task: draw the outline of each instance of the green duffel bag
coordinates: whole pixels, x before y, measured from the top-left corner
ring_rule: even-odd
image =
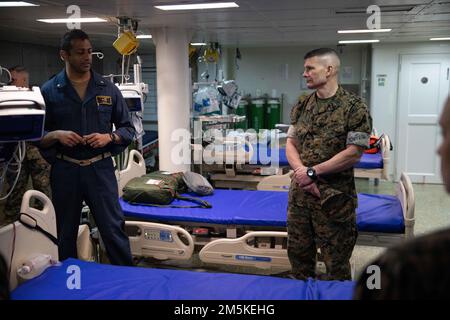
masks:
[[[170,173],[166,171],[156,171],[151,173],[153,177],[154,176],[157,176],[161,178],[169,181],[173,181],[174,178],[176,182],[176,190],[178,194],[184,193],[188,191],[188,188],[183,178],[184,174],[182,173],[184,172]]]
[[[183,180],[183,173],[178,173],[172,174],[165,172],[157,171],[145,175],[141,177],[134,178],[127,183],[123,189],[123,194],[122,198],[129,203],[134,204],[163,207],[186,208],[211,208],[211,205],[205,201],[197,198],[180,196],[180,192],[185,192],[187,188]],[[193,202],[197,205],[188,205],[184,206],[180,205],[171,205],[174,199],[179,199]]]

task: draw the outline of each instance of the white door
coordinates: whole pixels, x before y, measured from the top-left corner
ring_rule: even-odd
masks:
[[[425,54],[423,55],[402,55],[400,61],[400,69],[397,122],[397,179],[403,171],[408,174],[413,182],[422,183],[442,183],[440,171],[440,159],[436,152],[441,140],[439,124],[439,118],[445,102],[449,94],[450,85],[449,80],[450,56],[441,54]]]

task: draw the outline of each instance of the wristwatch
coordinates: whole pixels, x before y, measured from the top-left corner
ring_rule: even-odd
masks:
[[[317,177],[315,169],[311,167],[308,167],[306,171],[308,177],[312,180],[317,180]]]

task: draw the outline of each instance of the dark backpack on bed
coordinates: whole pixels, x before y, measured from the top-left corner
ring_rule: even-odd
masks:
[[[211,205],[206,201],[197,198],[182,196],[179,194],[187,191],[187,187],[183,180],[183,173],[173,173],[173,174],[161,171],[157,171],[145,175],[141,177],[134,178],[127,183],[123,189],[123,194],[122,198],[126,201],[132,204],[136,204],[161,207],[186,208],[211,208]],[[171,205],[174,199],[179,199],[193,202],[197,205]]]

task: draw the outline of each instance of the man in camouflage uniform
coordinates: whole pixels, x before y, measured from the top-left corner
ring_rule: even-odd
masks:
[[[292,273],[298,279],[304,279],[315,276],[315,269],[317,248],[320,248],[327,270],[322,279],[351,279],[351,274],[349,261],[357,238],[356,215],[357,200],[352,166],[358,162],[364,150],[368,146],[372,123],[367,107],[360,98],[346,91],[338,84],[339,59],[334,49],[322,48],[307,53],[304,58],[304,75],[309,89],[315,89],[314,93],[307,96],[291,110],[291,125],[289,129],[286,153],[289,162],[294,172],[289,193],[288,212],[288,254],[292,267]]]
[[[23,195],[26,192],[29,178],[31,175],[33,189],[37,190],[44,193],[49,197],[51,196],[50,183],[49,179],[50,173],[50,166],[42,157],[37,146],[30,142],[26,142],[26,154],[21,166],[21,171],[14,189],[11,194],[7,199],[5,206],[5,222],[11,222],[16,220],[19,214]],[[29,75],[27,70],[21,66],[16,66],[11,68],[10,69],[12,79],[11,84],[20,87],[29,87]],[[8,173],[8,183],[10,188],[13,186],[16,175],[15,171],[19,168],[15,167]]]
[[[447,228],[412,240],[387,250],[371,264],[379,267],[379,283],[380,287],[369,289],[368,283],[373,285],[376,280],[374,272],[363,271],[357,282],[354,295],[354,299],[369,299],[378,300],[395,299],[448,299],[450,295],[450,229]],[[440,119],[443,138],[438,152],[441,157],[441,174],[447,193],[450,193],[450,97],[449,97]]]

